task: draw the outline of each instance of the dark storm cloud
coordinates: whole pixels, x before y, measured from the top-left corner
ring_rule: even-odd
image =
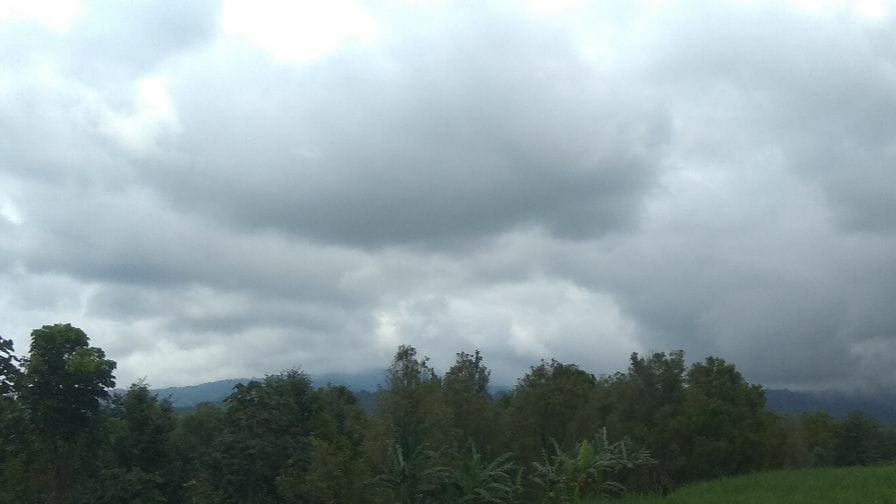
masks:
[[[525,25],[522,20],[472,16],[455,26],[372,50],[361,50],[302,68],[287,68],[269,61],[253,61],[256,70],[247,75],[242,62],[217,68],[174,90],[184,134],[168,147],[178,159],[162,168],[149,168],[160,192],[185,208],[195,208],[222,221],[246,227],[268,227],[329,242],[363,246],[379,246],[400,243],[433,243],[443,246],[525,225],[543,226],[556,235],[572,238],[588,237],[635,224],[644,190],[650,186],[668,132],[662,109],[649,109],[636,85],[609,71],[587,64],[564,33]]]

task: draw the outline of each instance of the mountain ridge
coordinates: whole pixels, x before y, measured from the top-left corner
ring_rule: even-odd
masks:
[[[784,389],[764,389],[767,406],[770,410],[780,414],[791,415],[820,411],[825,412],[838,419],[843,419],[854,411],[858,411],[885,424],[896,424],[896,396],[865,396],[832,391],[807,392]],[[220,403],[229,395],[237,384],[245,384],[259,378],[239,378],[214,381],[195,385],[150,389],[158,398],[170,400],[174,408],[180,410],[190,409],[201,403]],[[353,374],[327,373],[311,376],[313,385],[320,388],[329,385],[345,386],[357,394],[365,409],[371,411],[375,404],[377,390],[383,385],[384,371],[375,370],[368,372]],[[500,396],[513,389],[509,386],[497,385],[490,388],[493,395]],[[117,388],[114,392],[125,392]]]

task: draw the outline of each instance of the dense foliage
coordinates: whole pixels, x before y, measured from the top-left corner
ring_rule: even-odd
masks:
[[[400,346],[377,394],[376,413],[366,413],[354,393],[344,387],[314,388],[308,375],[295,369],[235,387],[223,405],[205,405],[177,414],[166,399],[158,399],[143,381],[110,398],[115,364],[77,328],[59,324],[34,330],[28,356],[16,358],[11,341],[0,338],[0,503],[169,503],[173,504],[350,503],[428,504],[447,503],[580,503],[614,497],[633,491],[661,494],[689,482],[771,468],[870,464],[896,459],[896,431],[858,413],[840,422],[822,413],[785,418],[768,412],[761,387],[747,383],[733,365],[713,356],[688,366],[681,351],[632,356],[628,371],[600,379],[575,365],[550,360],[532,367],[510,392],[496,399],[489,394],[490,374],[479,351],[457,353],[455,364],[441,377],[412,346]]]

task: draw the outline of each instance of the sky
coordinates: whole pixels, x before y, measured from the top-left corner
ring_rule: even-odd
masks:
[[[734,363],[750,382],[802,390],[837,389],[871,393],[896,386],[896,14],[888,2],[804,1],[379,1],[277,2],[266,0],[0,1],[0,333],[26,355],[30,331],[48,323],[73,323],[118,363],[119,386],[141,378],[158,387],[264,375],[295,367],[313,373],[351,373],[385,368],[400,344],[412,344],[442,372],[460,351],[481,350],[496,384],[512,384],[542,358],[577,364],[596,375],[625,370],[630,352],[685,350],[689,362],[716,355]]]

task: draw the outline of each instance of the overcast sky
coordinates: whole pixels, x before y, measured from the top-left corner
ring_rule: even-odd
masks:
[[[773,387],[876,390],[896,386],[896,18],[886,2],[663,2],[526,2],[352,1],[305,2],[234,1],[0,1],[0,332],[25,355],[31,329],[65,321],[82,328],[117,363],[120,386],[144,376],[152,386],[186,385],[224,378],[258,376],[297,366],[312,373],[384,369],[400,343],[413,344],[443,371],[457,352],[481,349],[497,383],[511,384],[542,357],[573,362],[596,374],[625,370],[630,352],[685,350],[690,361],[715,354],[735,363],[750,381]]]

